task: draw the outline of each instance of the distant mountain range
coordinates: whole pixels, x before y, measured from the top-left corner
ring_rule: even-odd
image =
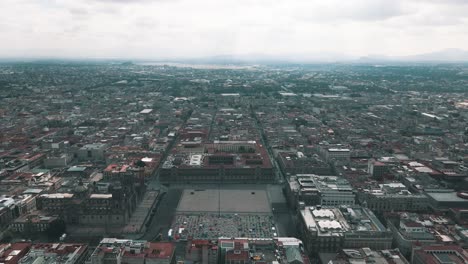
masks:
[[[351,61],[355,58],[341,54],[325,52],[326,53],[318,53],[303,55],[297,54],[279,55],[257,54],[226,55],[222,55],[187,59],[180,59],[170,60],[173,61],[196,63],[231,64],[286,64],[291,63],[296,64],[319,63],[324,63],[347,62]]]
[[[304,55],[302,54],[273,55],[263,54],[253,54],[231,55],[223,55],[200,58],[190,59],[195,62],[230,63],[298,63],[312,63],[316,62],[323,63],[331,63],[341,61],[345,62],[354,60],[355,58],[344,54],[328,52],[324,52],[320,53],[309,53]]]
[[[265,63],[296,63],[300,64],[315,63],[399,63],[443,63],[468,62],[468,51],[459,49],[445,49],[445,50],[408,56],[394,56],[372,55],[361,57],[355,57],[343,54],[327,52],[319,53],[311,53],[304,55],[295,54],[283,55],[252,54],[238,55],[223,55],[185,60],[182,61],[197,63],[216,63],[221,64],[256,63],[260,64]]]
[[[408,56],[389,56],[373,55],[362,57],[357,60],[360,62],[380,62],[378,61],[385,62],[468,62],[468,51],[459,49],[445,49],[439,51]]]
[[[405,64],[410,63],[468,63],[468,50],[456,49],[446,49],[438,51],[408,56],[397,56],[371,55],[359,57],[347,55],[342,53],[328,52],[319,52],[303,54],[284,54],[280,55],[262,54],[254,54],[224,55],[200,57],[160,58],[150,58],[146,59],[142,58],[137,59],[133,58],[88,58],[84,57],[80,58],[56,58],[52,57],[20,58],[0,58],[0,62],[63,62],[65,63],[70,61],[87,63],[112,62],[120,63],[123,62],[169,62],[182,63],[205,64],[307,64],[347,63],[368,64],[396,64],[401,63]]]

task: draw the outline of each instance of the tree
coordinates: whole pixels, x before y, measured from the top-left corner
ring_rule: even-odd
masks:
[[[47,237],[55,239],[61,236],[62,234],[66,232],[66,225],[64,220],[60,219],[56,219],[50,223],[49,227],[46,231]]]
[[[2,243],[8,243],[13,239],[13,235],[11,231],[9,230],[7,230],[3,232],[2,237],[0,241]]]
[[[141,161],[143,160],[139,160],[135,162],[135,166],[142,168],[146,166],[145,162]]]

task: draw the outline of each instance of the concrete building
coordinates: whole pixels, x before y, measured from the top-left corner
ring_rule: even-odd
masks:
[[[368,162],[368,173],[375,179],[379,180],[383,179],[383,177],[389,170],[389,166],[385,163],[374,159],[370,159]]]
[[[319,191],[312,179],[313,175],[307,175],[309,176],[304,175],[304,177],[296,175],[288,178],[288,185],[286,189],[287,198],[289,203],[291,207],[295,208],[301,204],[309,206],[314,206],[320,204],[320,196]]]
[[[207,183],[217,182],[236,183],[255,183],[262,182],[264,183],[273,182],[275,178],[273,171],[273,167],[266,150],[262,145],[258,144],[254,141],[240,142],[223,141],[216,142],[212,144],[206,144],[194,143],[195,146],[185,144],[168,157],[162,166],[160,173],[160,180],[164,183],[175,183],[179,182],[186,183],[202,182]]]
[[[185,254],[185,261],[191,261],[195,263],[218,264],[219,254],[218,246],[209,240],[192,240],[187,243]]]
[[[237,264],[241,263],[246,264],[259,264],[263,263],[274,264],[309,264],[310,261],[305,252],[301,240],[289,237],[280,237],[275,239],[243,238],[221,238],[218,240],[218,244],[220,251],[220,257],[224,264]]]
[[[291,177],[289,181],[289,186],[288,195],[290,196],[289,200],[296,204],[303,201],[305,205],[310,206],[319,205],[326,206],[355,205],[355,195],[353,190],[349,183],[346,179],[336,176],[320,176],[312,174],[298,174]]]
[[[326,162],[320,158],[316,154],[311,156],[307,156],[301,152],[280,152],[277,157],[278,163],[282,172],[286,175],[305,174],[328,175],[333,175],[333,170],[329,163]]]
[[[414,264],[464,264],[468,263],[468,252],[464,249],[458,246],[448,246],[432,245],[430,246],[425,246],[416,248],[413,253],[413,257],[411,263]]]
[[[23,256],[25,256],[30,249],[31,245],[31,243],[27,242],[20,242],[16,243],[12,243],[0,244],[0,263],[9,264],[17,264]]]
[[[344,148],[328,148],[326,152],[326,159],[329,161],[334,160],[338,160],[349,161],[350,157],[350,149]]]
[[[78,197],[74,194],[64,193],[57,193],[55,194],[44,194],[39,197],[39,208],[49,213],[57,215],[65,220],[67,224],[74,224],[114,226],[124,225],[128,221],[130,214],[129,209],[124,206],[125,202],[112,194],[91,194],[88,198],[84,199]]]
[[[145,195],[146,189],[143,178],[128,167],[116,167],[110,166],[101,174],[94,174],[92,179],[84,178],[81,176],[67,178],[67,182],[63,184],[61,188],[51,193],[42,194],[37,197],[37,208],[50,215],[55,215],[64,220],[67,224],[74,225],[99,226],[104,227],[113,226],[111,227],[123,226],[128,222],[135,211],[139,203]]]
[[[15,205],[14,200],[13,198],[6,197],[2,197],[2,199],[0,199],[0,227],[3,227],[8,226],[13,219],[18,216],[18,214],[15,209]]]
[[[319,192],[320,196],[320,204],[323,206],[330,206],[351,205],[355,205],[355,196],[352,188],[346,179],[335,176],[318,176],[312,178]]]
[[[464,192],[456,192],[452,190],[446,190],[448,191],[432,192],[427,192],[426,194],[429,200],[430,207],[434,210],[442,210],[446,211],[451,208],[468,209],[468,193]]]
[[[386,229],[373,213],[368,209],[357,206],[347,207],[326,207],[322,208],[312,207],[306,207],[300,210],[300,230],[303,236],[303,240],[308,251],[313,253],[324,252],[335,252],[342,248],[353,248],[368,247],[377,250],[390,249],[392,242],[392,235],[390,231]]]
[[[449,218],[439,215],[423,214],[404,212],[398,213],[389,213],[384,215],[387,220],[387,225],[393,233],[394,241],[394,245],[399,248],[401,253],[410,259],[413,250],[415,246],[424,246],[436,244],[441,245],[449,245],[458,244],[462,245],[467,242],[463,238],[464,229],[460,226],[456,226]]]
[[[64,177],[68,177],[87,178],[91,174],[92,170],[92,168],[85,166],[72,166],[68,168],[63,175]]]
[[[335,162],[339,164],[346,164],[350,161],[351,155],[351,151],[349,148],[345,147],[342,145],[320,145],[319,147],[319,151],[324,158],[327,162]]]
[[[134,240],[110,238],[103,238],[99,244],[84,263],[89,264],[111,264],[128,263],[135,264],[139,263],[144,264],[175,264],[175,244],[168,242],[148,242],[144,240]]]
[[[51,226],[49,225],[59,218],[55,216],[42,215],[40,211],[36,211],[29,214],[24,215],[17,218],[10,224],[10,228],[13,232],[17,232],[21,233],[26,232],[26,233],[33,232],[31,233],[38,232],[44,232]]]
[[[47,168],[58,168],[67,167],[70,163],[72,160],[73,156],[69,154],[65,153],[60,153],[62,154],[54,155],[49,155],[44,161],[44,167]]]
[[[400,253],[397,249],[385,250],[373,250],[369,248],[360,248],[356,249],[343,249],[338,253],[326,253],[320,254],[320,263],[323,264],[374,264],[376,263],[381,264],[409,264],[409,261],[403,256]]]
[[[38,263],[51,264],[57,263],[70,264],[79,264],[83,263],[85,258],[88,247],[86,244],[79,244],[57,243],[40,243],[32,245],[30,251],[17,263],[26,264],[34,264]]]
[[[4,195],[0,196],[0,226],[7,227],[16,217],[26,214],[31,211],[36,209],[36,195],[23,194],[25,195],[13,195],[15,196]]]
[[[426,211],[429,206],[429,200],[426,195],[417,193],[411,193],[402,183],[396,182],[398,183],[393,183],[379,184],[377,188],[370,187],[359,190],[357,197],[359,202],[375,212],[396,211]]]
[[[56,215],[65,220],[66,224],[72,224],[94,226],[121,226],[127,223],[136,206],[136,199],[128,197],[122,193],[122,188],[114,185],[110,193],[89,193],[85,186],[75,188],[74,193],[61,193],[43,194],[38,197],[38,209],[53,215]]]
[[[93,161],[97,162],[101,161],[105,161],[105,157],[107,146],[106,144],[100,143],[96,143],[92,144],[87,144],[77,150],[76,153],[78,160],[83,161]]]
[[[41,146],[43,149],[57,151],[64,150],[69,147],[70,143],[68,141],[45,138],[47,139],[43,139],[41,143]]]

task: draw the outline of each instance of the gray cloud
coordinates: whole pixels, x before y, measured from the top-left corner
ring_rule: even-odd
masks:
[[[95,3],[99,3],[118,4],[127,4],[125,5],[132,4],[137,4],[154,2],[163,1],[171,1],[169,0],[87,0],[90,2]]]
[[[112,3],[116,3],[129,4],[141,2],[147,2],[152,0],[89,0],[87,1],[93,2],[97,2]]]
[[[0,43],[0,56],[21,56],[26,54],[49,55],[44,53],[57,49],[64,56],[88,56],[113,57],[125,54],[139,57],[152,56],[185,56],[194,57],[207,55],[256,53],[281,55],[285,54],[342,53],[358,56],[364,56],[370,53],[392,55],[406,55],[448,48],[468,48],[467,21],[468,0],[345,0],[182,0],[78,0],[70,1],[48,0],[1,0],[0,19],[2,38],[10,40]],[[132,49],[131,54],[126,51]]]
[[[77,34],[84,31],[86,28],[85,26],[81,25],[77,25],[73,26],[65,30],[64,33],[71,34]]]
[[[159,26],[160,22],[155,19],[152,17],[139,17],[132,23],[138,28],[154,29]]]
[[[458,5],[468,5],[468,0],[415,0],[424,3],[431,3],[445,5],[449,4]]]
[[[84,16],[89,14],[88,10],[84,8],[72,8],[70,10],[69,8],[69,12],[73,15],[78,16]]]
[[[306,1],[296,6],[293,6],[293,11],[297,16],[300,19],[307,21],[312,21],[316,23],[342,23],[352,21],[379,21],[401,16],[408,14],[409,10],[405,10],[400,1],[372,0],[362,0],[346,1],[330,0],[328,1]]]

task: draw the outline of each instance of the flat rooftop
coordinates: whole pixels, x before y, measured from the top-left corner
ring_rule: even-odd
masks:
[[[215,189],[186,189],[183,193],[176,211],[179,213],[186,212],[191,212],[195,213],[199,212],[244,213],[252,213],[271,214],[271,208],[267,193],[265,190],[254,189],[250,190]]]
[[[318,233],[319,236],[340,236],[344,233],[348,232],[385,232],[386,229],[373,213],[368,209],[357,206],[351,207],[329,207],[318,209],[314,207],[307,207],[304,209],[300,210],[301,215],[306,226],[311,230]]]
[[[425,194],[438,202],[463,202],[463,203],[468,201],[467,199],[464,199],[458,196],[456,192],[428,192]]]

